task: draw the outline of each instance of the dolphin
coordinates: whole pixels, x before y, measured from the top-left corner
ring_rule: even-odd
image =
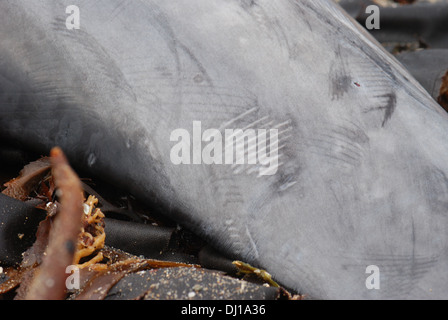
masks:
[[[72,0],[1,0],[0,5],[0,137],[25,149],[43,153],[56,145],[62,148],[73,164],[128,190],[137,197],[149,203],[157,202],[168,216],[202,236],[222,252],[267,270],[282,285],[315,299],[448,299],[448,116],[415,79],[354,20],[332,1],[266,0],[139,0],[77,1],[74,8]]]

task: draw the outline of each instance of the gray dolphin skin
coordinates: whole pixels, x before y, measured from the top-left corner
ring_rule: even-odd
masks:
[[[206,238],[222,252],[267,270],[281,284],[314,299],[448,299],[448,116],[407,71],[333,1],[263,0],[161,0],[55,1],[1,0],[0,5],[0,136],[27,149],[45,153],[58,144],[76,168],[84,168],[128,190],[148,203],[155,199],[166,208],[167,215]],[[238,161],[236,150],[224,141],[226,130],[239,130],[246,137],[244,161]],[[74,4],[79,8],[80,29],[67,28],[67,7]],[[257,141],[255,161],[249,161],[253,139]],[[220,161],[227,154],[231,162]]]

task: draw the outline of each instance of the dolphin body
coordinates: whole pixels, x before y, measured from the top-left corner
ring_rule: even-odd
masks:
[[[154,199],[165,206],[167,215],[208,239],[223,252],[267,270],[282,284],[312,298],[323,299],[413,299],[448,298],[448,116],[410,74],[337,5],[330,1],[210,0],[75,1],[80,13],[80,29],[68,29],[66,8],[74,1],[55,1],[1,0],[0,5],[0,133],[3,138],[35,151],[46,152],[53,146],[60,145],[76,167],[85,168],[129,190],[141,199],[150,202]],[[263,174],[267,162],[222,164],[201,162],[198,153],[227,129],[275,130],[265,147],[279,161],[271,172]],[[175,147],[183,146],[177,155],[190,151],[191,164],[174,164],[171,156]],[[190,144],[171,134],[179,129],[192,133]],[[202,125],[200,133],[193,133],[194,123]]]

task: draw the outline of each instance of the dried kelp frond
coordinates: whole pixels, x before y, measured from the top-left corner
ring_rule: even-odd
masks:
[[[272,277],[267,271],[254,267],[247,263],[240,261],[237,260],[232,263],[238,268],[238,269],[240,273],[245,274],[252,274],[259,278],[271,286],[276,287],[280,287],[272,278]]]
[[[40,182],[49,174],[51,166],[50,158],[44,157],[25,166],[21,171],[18,177],[11,180],[3,185],[7,188],[2,191],[3,195],[4,194],[19,200],[23,201],[27,199],[32,191],[36,189]]]
[[[90,195],[83,205],[83,212],[84,212],[81,231],[78,238],[77,247],[73,263],[80,269],[87,267],[103,260],[103,256],[101,252],[98,253],[87,261],[81,264],[80,262],[83,258],[91,256],[91,255],[104,247],[106,235],[104,229],[105,225],[104,220],[105,217],[99,208],[95,208],[98,203],[98,199],[91,195]]]
[[[22,279],[23,273],[26,270],[18,268],[20,269],[18,269],[11,267],[10,267],[6,269],[1,268],[0,277],[0,295],[2,295],[14,289],[20,285]]]
[[[106,300],[129,299],[160,300],[233,300],[231,299],[240,300],[249,299],[253,300],[276,299],[280,298],[284,293],[278,288],[261,286],[231,277],[224,274],[222,272],[198,268],[161,268],[129,274],[113,287],[105,298]]]
[[[89,265],[89,267],[80,270],[81,284],[80,289],[71,295],[70,299],[77,300],[102,300],[107,296],[110,289],[126,275],[150,269],[167,268],[200,268],[200,266],[182,263],[147,259],[135,256],[114,248],[104,247],[101,252],[104,259],[103,263],[97,263]]]

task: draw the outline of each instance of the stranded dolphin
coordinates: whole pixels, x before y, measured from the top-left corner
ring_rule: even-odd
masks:
[[[65,10],[73,1],[55,0],[51,1],[1,0],[0,5],[0,133],[3,138],[14,141],[29,149],[45,152],[55,145],[61,146],[72,162],[125,187],[143,200],[156,199],[166,207],[166,214],[207,238],[217,247],[230,255],[266,269],[281,283],[313,298],[327,299],[448,298],[448,117],[416,80],[353,20],[331,1],[265,0],[206,0],[76,1],[80,14],[79,29],[66,27],[71,21]]]

